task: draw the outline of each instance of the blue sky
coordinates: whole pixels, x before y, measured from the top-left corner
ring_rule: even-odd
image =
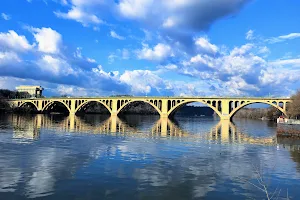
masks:
[[[300,88],[300,2],[295,0],[278,0],[272,1],[260,0],[94,0],[12,0],[0,2],[0,88],[14,89],[18,85],[40,85],[44,87],[46,95],[98,96],[118,94],[172,96],[288,96]]]

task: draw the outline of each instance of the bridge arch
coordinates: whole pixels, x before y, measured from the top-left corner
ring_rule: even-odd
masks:
[[[64,102],[60,100],[54,100],[49,102],[42,108],[42,112],[43,112],[49,109],[50,106],[56,103],[58,103],[64,105],[65,108],[67,108],[68,112],[71,113],[71,110],[69,106]]]
[[[191,103],[201,103],[206,105],[212,109],[213,109],[216,114],[221,118],[222,115],[220,111],[215,107],[208,103],[202,100],[185,100],[187,101],[183,101],[179,103],[178,103],[174,106],[168,111],[168,116],[171,116],[176,113],[175,112],[185,105]]]
[[[110,107],[106,104],[101,101],[93,100],[88,100],[90,101],[85,101],[80,104],[80,106],[79,104],[75,110],[75,113],[77,113],[77,111],[78,111],[82,108],[90,103],[94,102],[99,103],[105,107],[109,112],[111,114],[112,111]]]
[[[27,104],[28,105],[33,105],[36,110],[38,110],[38,107],[34,102],[30,101],[23,101],[23,103],[22,101],[18,107],[20,107],[20,108]]]
[[[232,110],[229,115],[230,119],[232,119],[232,118],[239,110],[248,105],[254,104],[257,103],[266,104],[276,108],[286,116],[287,116],[286,111],[282,108],[279,106],[279,102],[278,105],[275,101],[275,104],[273,100],[273,102],[263,101],[251,101],[249,102],[245,102]],[[282,102],[283,104],[287,102]]]
[[[154,104],[154,101],[148,101],[140,99],[136,100],[127,101],[127,100],[122,103],[124,104],[120,104],[122,105],[118,108],[117,113],[118,114],[126,107],[132,103],[135,102],[143,102],[148,104],[152,106],[159,114],[160,115],[162,115],[162,113],[160,109]]]

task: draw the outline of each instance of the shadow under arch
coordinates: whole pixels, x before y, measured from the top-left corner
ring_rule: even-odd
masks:
[[[26,102],[22,102],[19,106],[20,108],[24,108],[27,104],[27,106],[31,106],[33,108],[37,111],[38,111],[38,108],[36,104],[31,101],[24,101]]]
[[[91,101],[86,101],[78,105],[76,109],[75,110],[75,114],[82,109],[92,103],[97,103],[105,107],[109,113],[110,115],[112,111],[110,107],[101,101],[93,100],[89,100]]]
[[[229,116],[231,120],[232,118],[238,111],[246,106],[253,104],[257,104],[256,103],[269,105],[276,108],[277,109],[281,112],[286,116],[287,116],[286,111],[282,108],[276,104],[275,104],[272,102],[256,101],[254,102],[246,102],[233,109],[234,110],[230,111],[230,115]]]
[[[213,109],[213,110],[221,119],[221,115],[222,115],[219,110],[215,107],[214,107],[210,104],[202,100],[186,100],[188,101],[183,101],[177,104],[168,111],[168,116],[172,117],[179,109],[186,105],[190,103],[201,103],[207,106],[212,109]]]
[[[120,103],[120,108],[118,104],[118,108],[117,113],[119,115],[122,111],[132,103],[137,102],[142,102],[150,105],[157,111],[159,115],[162,115],[162,113],[160,109],[153,103],[149,101],[141,100],[134,100],[130,101],[124,101],[124,103],[122,106]],[[118,103],[119,105],[119,102]]]
[[[48,102],[44,107],[43,106],[42,112],[52,111],[50,110],[54,108],[52,107],[59,105],[63,105],[66,109],[68,112],[69,113],[71,113],[70,108],[65,102],[57,100],[53,101]]]

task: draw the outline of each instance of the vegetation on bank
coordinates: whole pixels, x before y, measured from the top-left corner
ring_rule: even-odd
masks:
[[[28,98],[30,98],[30,94],[27,92],[23,92],[13,91],[5,89],[0,89],[0,98],[1,100],[10,99]]]
[[[300,119],[300,90],[299,90],[292,96],[291,97],[292,102],[287,105],[287,114],[289,118],[294,119]]]
[[[256,119],[274,120],[281,116],[281,112],[277,109],[273,107],[269,108],[243,108],[238,111],[234,116],[234,118],[239,118]]]
[[[278,127],[277,130],[277,136],[280,137],[285,137],[296,138],[300,138],[300,130],[296,128],[294,127],[296,126],[291,126],[287,127]]]
[[[25,98],[29,98],[30,96],[30,94],[26,92],[11,91],[11,90],[4,89],[0,89],[0,112],[10,112],[12,111],[8,103],[7,102],[8,99],[14,99]],[[22,110],[25,112],[31,111],[33,109],[24,107],[24,108],[21,109],[19,108],[15,110],[14,111],[18,112]]]

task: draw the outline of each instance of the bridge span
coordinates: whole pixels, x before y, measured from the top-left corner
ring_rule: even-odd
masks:
[[[144,102],[150,105],[158,112],[160,116],[165,118],[174,115],[176,111],[186,104],[199,102],[211,108],[219,116],[221,120],[230,120],[239,109],[251,104],[258,103],[267,104],[276,108],[286,116],[286,111],[287,105],[291,100],[288,98],[276,98],[254,97],[146,97],[124,96],[119,97],[93,97],[51,98],[22,99],[13,99],[8,101],[12,108],[21,107],[30,104],[34,106],[39,112],[44,112],[53,109],[56,105],[60,104],[66,107],[70,115],[75,115],[79,111],[85,110],[89,103],[96,102],[102,104],[109,112],[112,116],[116,116],[127,106],[134,102]]]

